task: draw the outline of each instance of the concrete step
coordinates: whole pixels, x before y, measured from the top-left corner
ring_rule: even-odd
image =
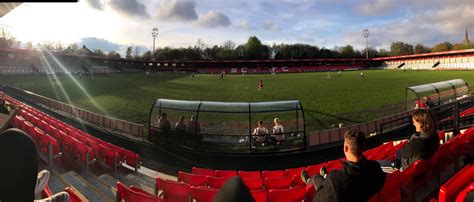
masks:
[[[116,185],[112,186],[98,178],[98,177],[92,174],[83,175],[83,177],[90,183],[96,186],[99,190],[110,198],[115,198],[116,196]]]
[[[50,169],[51,174],[50,177],[48,184],[49,187],[53,193],[57,193],[63,191],[66,187],[70,186],[65,180],[61,178],[60,174],[55,171],[51,171]]]
[[[63,174],[62,173],[62,177],[77,190],[86,197],[89,201],[93,202],[98,201],[96,202],[108,201],[113,202],[114,198],[108,196],[100,190],[97,186],[92,184],[85,179],[79,175],[74,171],[71,171]]]

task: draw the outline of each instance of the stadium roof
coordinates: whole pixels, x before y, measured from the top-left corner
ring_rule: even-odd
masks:
[[[455,55],[464,54],[474,54],[474,49],[468,49],[466,50],[460,50],[450,51],[438,52],[430,53],[418,54],[406,55],[398,56],[384,57],[374,58],[371,60],[380,61],[392,60],[405,59],[412,59],[424,57],[443,56]]]
[[[9,12],[17,7],[23,3],[0,3],[0,17],[2,17],[9,13]]]

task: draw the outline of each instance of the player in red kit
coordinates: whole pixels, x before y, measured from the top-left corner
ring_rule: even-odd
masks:
[[[258,89],[259,91],[263,90],[264,84],[263,85],[263,80],[260,80],[258,83]]]

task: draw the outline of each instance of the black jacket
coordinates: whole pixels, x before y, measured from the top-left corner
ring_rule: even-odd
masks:
[[[375,161],[367,160],[364,156],[360,163],[356,164],[348,162],[344,162],[344,169],[332,171],[327,177],[323,185],[317,188],[317,192],[313,200],[315,202],[326,201],[330,202],[347,201],[355,202],[368,200],[382,189],[385,180],[385,176],[379,164]]]
[[[406,169],[417,160],[422,160],[427,159],[433,155],[437,150],[439,146],[439,139],[436,133],[431,135],[420,133],[416,133],[411,136],[409,143],[401,149],[399,151],[399,156],[401,163],[402,169]]]

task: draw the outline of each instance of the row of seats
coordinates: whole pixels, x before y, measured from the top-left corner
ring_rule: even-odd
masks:
[[[337,169],[341,169],[343,166],[342,161],[345,159],[338,159],[306,167],[293,168],[284,170],[270,171],[246,171],[224,170],[217,170],[193,167],[192,173],[179,172],[178,177],[178,182],[157,178],[156,183],[156,193],[152,196],[169,201],[178,198],[184,199],[190,197],[199,201],[211,201],[219,189],[224,184],[226,180],[233,176],[240,176],[251,191],[267,193],[267,199],[260,201],[274,201],[278,199],[272,198],[270,193],[280,193],[274,190],[285,190],[284,197],[291,197],[304,196],[298,201],[307,200],[311,201],[316,191],[313,186],[306,186],[301,180],[300,174],[302,170],[306,170],[311,175],[318,173],[322,166],[328,167],[328,172]],[[442,145],[437,153],[429,159],[415,162],[411,167],[404,171],[397,171],[387,175],[386,181],[381,191],[370,200],[373,201],[402,201],[402,190],[407,193],[407,197],[415,197],[415,192],[420,186],[424,186],[429,182],[435,181],[439,183],[442,182],[441,173],[450,165],[458,166],[460,155],[468,151],[466,146],[472,143],[474,136],[474,127],[459,135]],[[389,142],[364,152],[367,158],[374,160],[385,160],[394,159],[396,155],[396,151],[406,145],[408,141],[398,141],[396,142]],[[438,135],[444,137],[445,132],[441,131]],[[298,190],[303,190],[304,194],[299,194]],[[158,193],[162,193],[163,198],[158,197]],[[283,201],[292,201],[287,198]],[[167,184],[173,184],[167,187]]]
[[[283,67],[261,68],[245,68],[247,67],[241,68],[205,68],[199,69],[199,73],[212,74],[218,74],[224,72],[227,74],[240,74],[244,73],[257,74],[264,74],[269,73],[273,71],[277,73],[290,73],[309,72],[330,71],[334,71],[350,69],[355,69],[360,68],[360,66],[350,65],[332,65],[330,66],[313,66],[291,67]]]
[[[75,128],[59,120],[33,108],[12,98],[7,96],[7,100],[20,107],[20,111],[14,119],[12,124],[28,133],[38,145],[41,152],[47,155],[49,164],[55,158],[59,157],[64,153],[78,160],[85,165],[86,169],[89,169],[89,165],[92,165],[98,162],[103,166],[114,170],[123,163],[133,167],[137,170],[141,164],[138,154],[95,137],[85,132]]]

